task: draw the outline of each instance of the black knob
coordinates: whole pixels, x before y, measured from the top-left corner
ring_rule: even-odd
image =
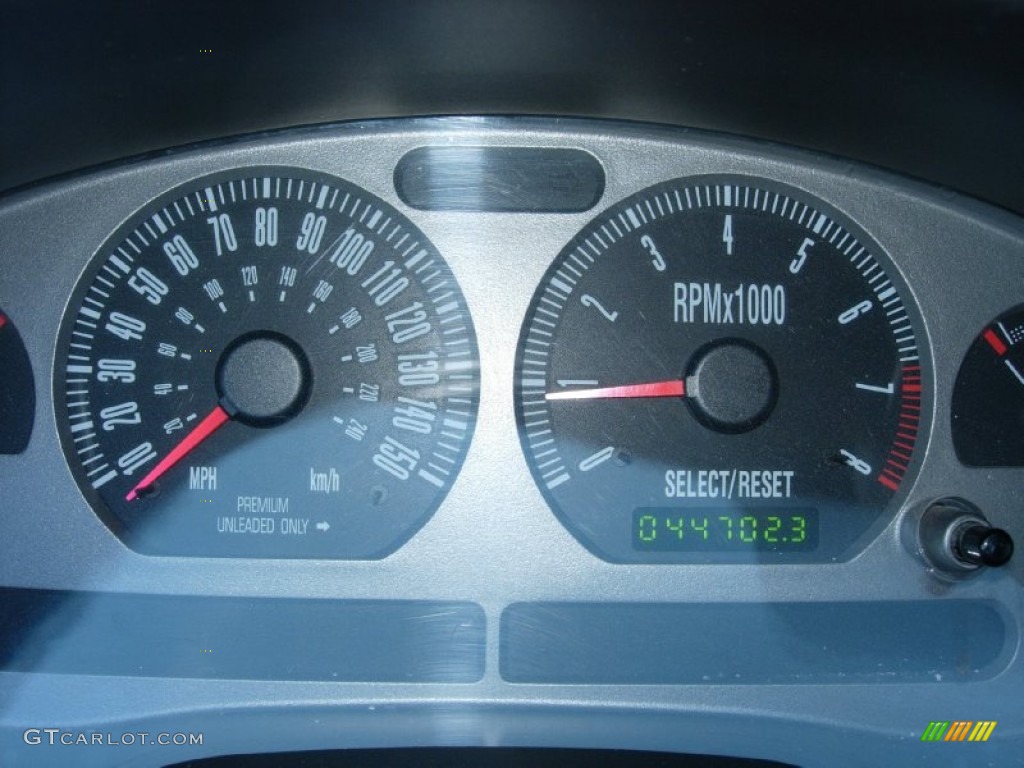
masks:
[[[988,567],[1004,566],[1011,558],[1014,551],[1013,541],[1006,531],[993,527],[977,507],[962,498],[948,497],[934,501],[918,515],[908,515],[904,525],[905,543],[940,573],[951,576],[965,576]]]
[[[953,544],[954,554],[959,561],[969,565],[997,567],[1004,565],[1011,559],[1014,551],[1014,544],[1010,536],[1006,531],[975,522],[971,522],[961,527],[956,533]]]

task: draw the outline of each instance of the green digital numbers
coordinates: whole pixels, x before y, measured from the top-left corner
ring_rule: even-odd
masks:
[[[722,551],[773,550],[777,551],[812,550],[817,546],[817,511],[812,509],[781,511],[769,514],[761,510],[741,509],[689,511],[681,515],[678,509],[640,508],[633,512],[633,546],[639,550],[682,551]]]
[[[790,541],[796,544],[804,542],[807,536],[807,523],[806,518],[799,516],[792,516],[792,522],[793,528],[792,528]]]
[[[646,514],[640,516],[637,523],[638,528],[637,533],[640,541],[646,543],[654,542],[657,537],[657,518],[652,515]]]

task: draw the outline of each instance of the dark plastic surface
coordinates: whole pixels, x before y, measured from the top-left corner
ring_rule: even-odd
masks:
[[[1019,97],[1024,76],[1024,6],[1011,0],[875,0],[841,3],[798,0],[780,5],[754,0],[662,0],[638,5],[611,0],[505,2],[501,0],[392,0],[218,3],[184,0],[171,4],[8,0],[0,8],[0,190],[100,163],[197,141],[295,125],[363,118],[433,114],[527,113],[643,120],[729,132],[820,150],[920,176],[1024,213],[1024,188],[1019,181],[1024,162],[1024,100]]]
[[[382,682],[475,682],[483,676],[485,617],[477,605],[455,602],[290,600],[72,592],[4,588],[0,590],[0,666],[1,670],[75,674],[217,679]]]
[[[443,211],[561,213],[586,211],[596,204],[604,191],[605,178],[603,168],[594,156],[581,150],[557,148],[501,147],[443,147],[431,146],[416,149],[408,153],[399,161],[394,174],[395,191],[407,205],[422,210]]]
[[[648,604],[519,603],[506,608],[501,621],[501,674],[506,681],[518,683],[572,684],[716,684],[883,683],[977,681],[997,674],[996,664],[1011,631],[990,603],[948,599],[943,602],[912,601],[880,603]]]
[[[598,766],[605,768],[785,768],[788,764],[773,761],[745,758],[618,750],[531,748],[420,748],[416,749],[368,749],[225,756],[177,763],[167,768],[321,768],[411,768],[525,768],[594,768]]]

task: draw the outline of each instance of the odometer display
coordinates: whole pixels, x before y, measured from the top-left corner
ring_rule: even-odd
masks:
[[[829,562],[850,558],[888,523],[913,479],[929,421],[930,367],[917,310],[902,279],[881,248],[840,212],[798,190],[757,178],[713,176],[665,182],[640,192],[611,207],[583,229],[556,258],[535,293],[520,337],[515,378],[517,419],[522,446],[539,489],[566,528],[597,555],[614,562]]]
[[[476,340],[462,294],[444,259],[413,224],[384,201],[343,179],[294,168],[267,167],[220,173],[182,185],[139,211],[102,246],[77,286],[62,324],[55,377],[62,443],[77,481],[96,511],[130,547],[149,554],[268,557],[378,558],[392,552],[423,525],[447,493],[463,461],[475,425],[479,374]]]
[[[766,510],[755,508],[690,508],[683,512],[670,508],[640,508],[633,512],[633,548],[639,551],[716,552],[751,550],[813,551],[818,545],[818,512],[813,509],[784,509]]]

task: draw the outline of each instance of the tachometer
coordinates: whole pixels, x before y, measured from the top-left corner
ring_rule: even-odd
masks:
[[[519,342],[516,373],[516,409],[521,442],[537,484],[559,518],[581,542],[605,559],[622,562],[828,561],[848,557],[883,526],[914,476],[921,440],[928,430],[930,370],[919,317],[904,283],[879,246],[840,213],[800,191],[767,181],[736,177],[703,177],[662,183],[628,198],[594,220],[558,256],[535,293]]]
[[[62,443],[78,484],[98,513],[128,545],[147,554],[374,559],[393,551],[425,523],[449,490],[467,450],[476,418],[479,369],[475,336],[465,302],[448,265],[422,232],[386,202],[342,179],[300,169],[268,167],[221,173],[180,186],[139,211],[103,245],[77,286],[62,323],[55,378]]]

